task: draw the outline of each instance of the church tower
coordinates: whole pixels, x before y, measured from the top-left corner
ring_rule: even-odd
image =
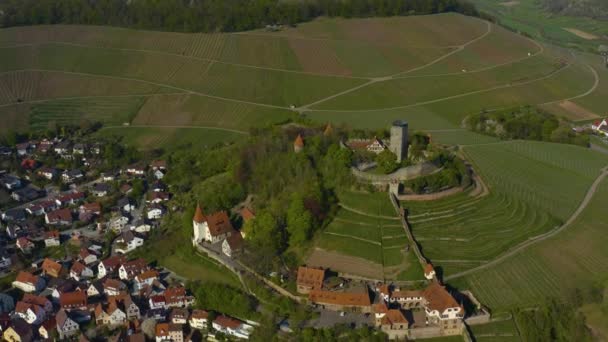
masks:
[[[197,206],[193,220],[193,240],[192,238],[193,245],[196,245],[204,239],[206,226],[207,224],[206,220],[199,203]]]

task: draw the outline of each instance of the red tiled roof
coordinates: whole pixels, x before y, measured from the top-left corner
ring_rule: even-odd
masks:
[[[32,284],[36,284],[38,281],[39,277],[25,271],[20,271],[16,278],[16,281],[23,283]]]
[[[72,220],[71,210],[68,208],[63,208],[65,209],[60,209],[47,213],[47,215],[49,222],[64,221],[69,222],[73,221]]]
[[[228,233],[234,231],[228,216],[225,211],[220,211],[206,217],[207,225],[208,223],[209,230],[212,236],[216,236]]]
[[[441,285],[437,282],[433,282],[423,291],[423,295],[427,302],[427,306],[432,310],[436,310],[440,312],[440,313],[444,311],[448,308],[455,308],[460,307],[456,301],[448,292],[445,287]]]
[[[22,302],[38,305],[42,307],[43,307],[50,301],[45,297],[32,294],[27,293],[23,295]]]
[[[209,315],[209,314],[207,311],[198,309],[196,309],[192,311],[191,318],[198,319],[207,319]]]
[[[316,290],[321,290],[325,275],[325,270],[323,269],[304,267],[302,266],[298,268],[297,279],[297,286],[304,286],[309,287]]]
[[[67,292],[61,293],[59,298],[61,307],[65,307],[86,306],[87,304],[87,295],[85,291],[77,291],[73,292]]]
[[[390,309],[382,319],[381,323],[382,325],[401,324],[407,324],[408,322],[404,315],[403,314],[400,310],[392,309]]]
[[[58,276],[61,271],[62,267],[59,263],[55,261],[48,258],[45,258],[43,262],[41,267],[44,272],[51,275]]]
[[[224,315],[221,315],[216,317],[216,318],[213,322],[221,326],[226,328],[237,329],[242,324],[241,321],[235,319]]]
[[[433,264],[427,263],[424,268],[424,271],[425,275],[430,273],[434,271],[434,269],[432,265]]]
[[[71,268],[71,272],[72,271],[79,275],[86,269],[86,266],[81,263],[77,261],[75,262],[74,262]]]
[[[238,250],[242,248],[244,241],[241,234],[238,232],[234,231],[226,240],[232,251],[233,250]]]
[[[183,300],[186,295],[186,291],[184,287],[178,286],[180,287],[171,287],[167,288],[164,292],[164,295],[166,303],[173,303],[178,302]]]
[[[156,278],[160,275],[159,274],[156,270],[148,270],[138,274],[135,278],[139,281],[141,281],[152,278]]]
[[[195,214],[193,220],[197,223],[202,223],[206,220],[201,208],[199,204],[198,203],[196,209]]]

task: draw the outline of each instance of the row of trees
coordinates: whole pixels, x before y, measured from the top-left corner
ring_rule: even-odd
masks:
[[[318,0],[296,1],[264,0],[94,0],[0,0],[0,24],[4,27],[43,24],[83,24],[120,26],[158,30],[192,32],[239,31],[277,24],[287,24],[292,25],[321,16],[361,17],[440,13],[453,11],[469,15],[478,15],[474,6],[464,0]]]
[[[495,136],[502,139],[516,139],[545,141],[580,145],[585,146],[589,146],[589,138],[585,135],[577,134],[565,123],[560,122],[555,116],[536,107],[528,106],[524,106],[505,110],[490,112],[482,112],[470,115],[465,120],[465,125],[472,130],[484,134]]]

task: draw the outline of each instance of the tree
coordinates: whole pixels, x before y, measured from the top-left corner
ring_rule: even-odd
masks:
[[[312,216],[309,211],[305,208],[303,198],[297,193],[292,196],[290,205],[287,212],[287,230],[289,234],[289,246],[296,246],[308,240],[312,233],[313,223]]]
[[[283,245],[283,238],[276,220],[270,212],[265,210],[258,212],[255,218],[247,222],[244,227],[247,239],[261,251],[263,251],[274,256],[278,255],[282,249]]]
[[[394,171],[398,168],[399,164],[397,163],[397,159],[394,153],[387,149],[386,149],[376,156],[376,160],[379,170],[384,173],[388,174]]]

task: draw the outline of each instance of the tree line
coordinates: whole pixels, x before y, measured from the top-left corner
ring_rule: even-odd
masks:
[[[142,29],[185,32],[225,32],[246,30],[279,24],[290,25],[311,20],[320,16],[352,18],[351,17],[391,16],[453,12],[475,16],[480,15],[473,5],[465,0],[318,0],[296,1],[268,0],[80,0],[0,0],[0,26],[5,27],[46,24],[76,24],[120,26]]]

